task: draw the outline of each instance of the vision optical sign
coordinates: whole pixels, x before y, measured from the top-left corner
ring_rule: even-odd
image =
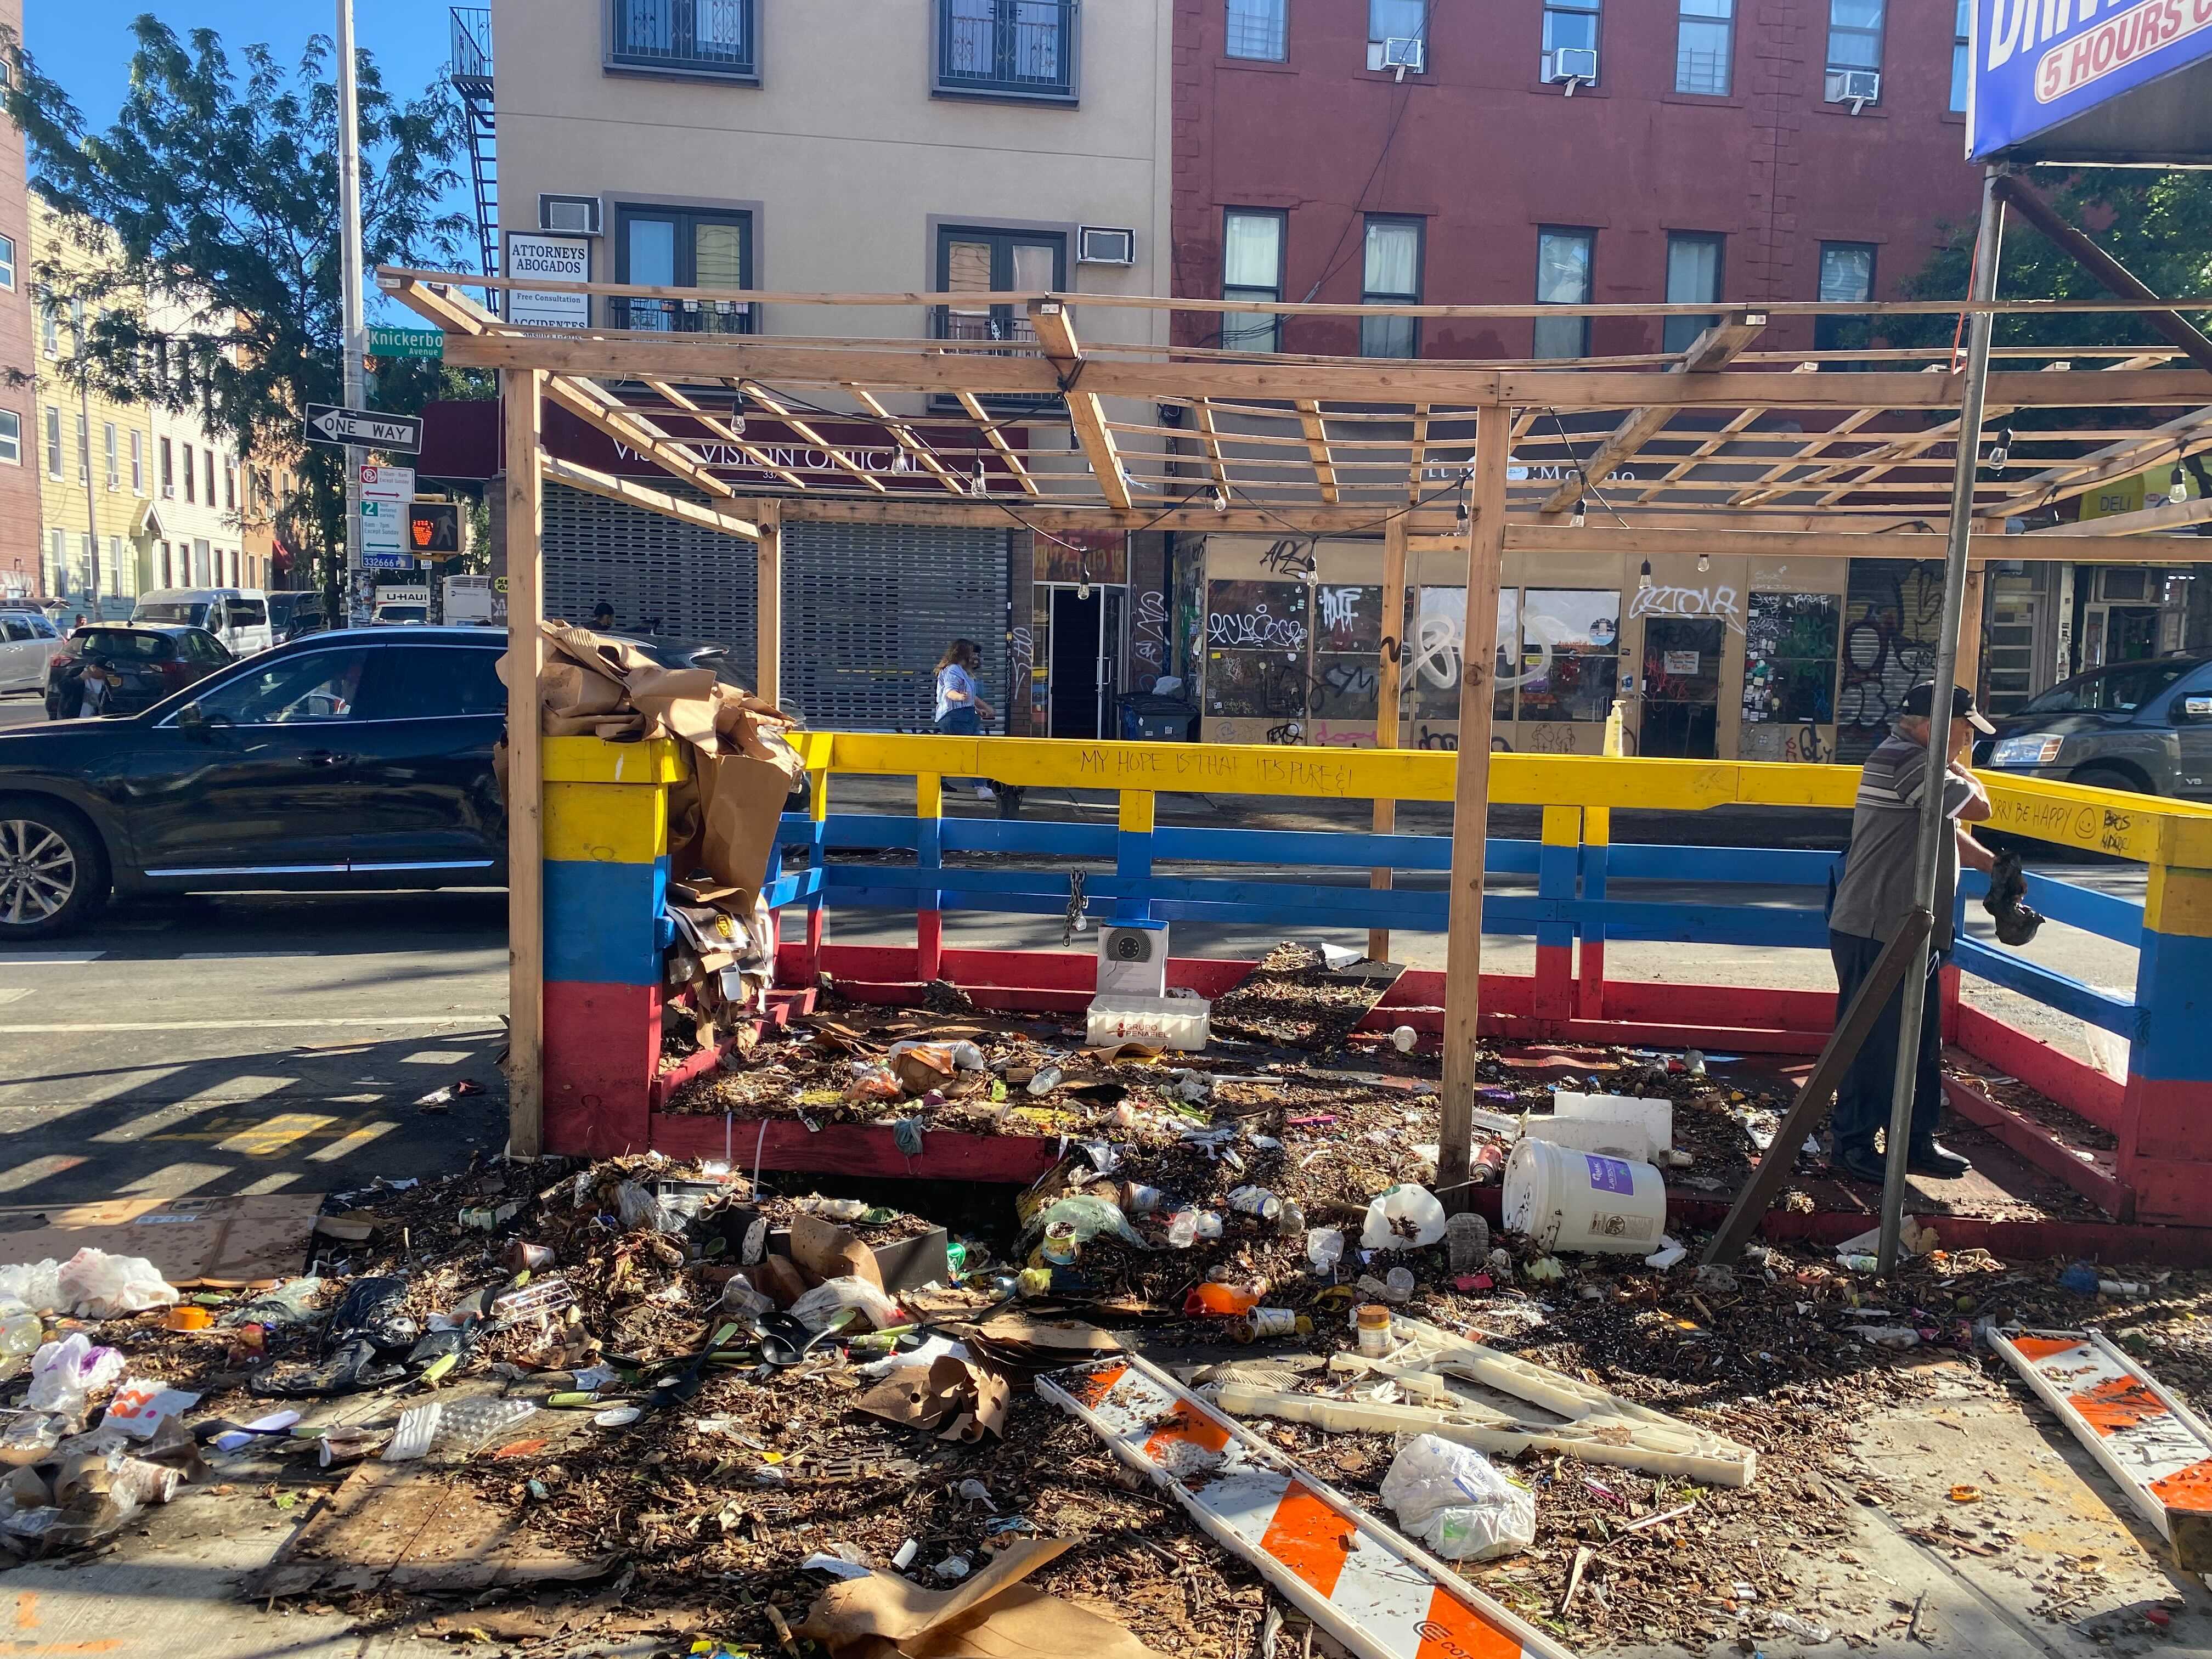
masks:
[[[1974,0],[1967,151],[1971,159],[2160,164],[2170,166],[2212,165],[2212,0]]]

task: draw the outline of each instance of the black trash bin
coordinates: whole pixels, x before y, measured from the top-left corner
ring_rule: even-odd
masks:
[[[1180,698],[1149,694],[1125,694],[1118,699],[1121,738],[1133,741],[1189,741],[1200,712],[1196,706]]]

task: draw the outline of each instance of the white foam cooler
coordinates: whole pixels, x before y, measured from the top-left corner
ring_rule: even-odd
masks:
[[[1101,994],[1094,998],[1088,1012],[1086,1042],[1091,1048],[1133,1042],[1174,1050],[1200,1050],[1206,1047],[1210,1033],[1210,1001],[1195,998]]]

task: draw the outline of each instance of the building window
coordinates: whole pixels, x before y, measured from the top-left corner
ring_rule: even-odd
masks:
[[[79,462],[77,475],[80,483],[88,489],[92,480],[91,442],[88,414],[81,409],[75,419],[76,448]]]
[[[16,286],[15,262],[15,244],[12,239],[0,234],[0,290],[12,291]]]
[[[1874,96],[1882,64],[1886,0],[1831,0],[1826,63],[1826,100],[1832,102]]]
[[[1820,245],[1819,300],[1832,303],[1865,303],[1873,297],[1876,251],[1874,244],[1825,242]],[[1861,316],[1821,315],[1815,320],[1815,348],[1821,350],[1844,349],[1862,341],[1867,319]]]
[[[1363,305],[1419,304],[1420,300],[1424,223],[1420,219],[1370,216],[1365,221],[1362,301]],[[1419,319],[1386,316],[1361,319],[1361,355],[1367,356],[1411,358],[1419,356]]]
[[[1287,0],[1226,0],[1226,55],[1231,58],[1283,62],[1287,55]]]
[[[1970,36],[1972,0],[1956,0],[1950,96],[1948,107],[1953,112],[1962,112],[1966,109],[1971,71],[1971,44]]]
[[[1402,66],[1417,74],[1425,70],[1426,34],[1429,20],[1429,0],[1368,0],[1369,20],[1367,66],[1371,70],[1395,70]]]
[[[184,497],[187,503],[196,503],[196,471],[194,448],[190,443],[181,445]]]
[[[1667,300],[1669,304],[1718,301],[1722,293],[1723,237],[1717,234],[1698,233],[1669,233],[1668,245]],[[1686,349],[1704,331],[1718,323],[1717,316],[1674,316],[1666,319],[1662,349],[1672,353]]]
[[[103,447],[106,488],[111,491],[118,491],[121,486],[118,436],[117,426],[112,422],[103,423]]]
[[[48,405],[46,410],[46,468],[49,477],[58,480],[64,477],[63,444],[60,411],[57,406]]]
[[[204,485],[204,500],[212,508],[216,504],[216,455],[210,447],[203,451],[203,474]]]
[[[136,582],[129,578],[136,573],[131,572],[124,557],[124,543],[121,538],[112,536],[108,538],[107,548],[110,591],[119,597],[128,597],[135,592]]]
[[[1547,0],[1543,19],[1541,78],[1547,82],[1573,77],[1589,82],[1596,81],[1600,0]]]
[[[0,410],[0,464],[20,465],[21,462],[21,417],[16,411]]]
[[[1076,93],[1075,63],[1080,0],[938,0],[937,91],[1072,100]]]
[[[234,462],[226,460],[223,471],[224,507],[226,511],[235,512],[238,505],[237,497],[238,473]]]
[[[172,587],[175,585],[173,573],[171,544],[167,541],[159,543],[159,556],[160,586],[165,589]]]
[[[58,527],[49,530],[48,545],[49,569],[48,587],[56,597],[64,597],[68,592],[65,532]]]
[[[171,439],[164,438],[159,441],[159,453],[161,494],[164,498],[173,499],[175,492],[173,444]]]
[[[736,289],[751,286],[750,214],[740,212],[622,205],[617,208],[617,283],[648,286]],[[633,329],[702,333],[741,333],[751,331],[750,306],[745,301],[708,299],[690,300],[614,297],[608,301],[611,325]]]
[[[647,68],[749,78],[757,76],[753,0],[613,0],[611,55],[613,63],[627,68]]]
[[[1542,304],[1587,304],[1590,302],[1595,231],[1577,228],[1540,228],[1536,300]],[[1534,333],[1534,355],[1540,358],[1574,358],[1589,354],[1589,319],[1585,317],[1536,319]]]
[[[1225,213],[1222,297],[1228,301],[1280,302],[1283,294],[1282,276],[1286,220],[1284,212],[1231,209]],[[1281,313],[1223,313],[1219,344],[1229,350],[1274,351],[1280,349]]]
[[[1733,18],[1735,0],[1680,0],[1675,89],[1678,93],[1714,96],[1728,96],[1732,86]]]
[[[142,496],[146,494],[145,476],[144,434],[134,429],[130,435],[131,486],[134,494]]]
[[[1065,285],[1066,239],[1060,234],[999,231],[983,228],[939,227],[935,273],[940,292],[956,295],[1055,291]],[[1036,337],[1027,315],[1011,305],[951,303],[937,308],[932,322],[935,337],[957,340],[1033,342]]]
[[[46,358],[54,359],[59,356],[59,309],[51,302],[41,306],[40,319],[41,351]]]

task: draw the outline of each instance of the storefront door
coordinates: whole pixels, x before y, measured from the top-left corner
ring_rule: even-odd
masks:
[[[1094,740],[1116,735],[1115,725],[1124,590],[1115,586],[1052,587],[1047,660],[1048,695],[1047,736]]]
[[[1642,756],[1707,759],[1717,757],[1718,710],[1723,653],[1726,641],[1726,622],[1717,618],[1650,617],[1645,622],[1643,704],[1638,750]]]

